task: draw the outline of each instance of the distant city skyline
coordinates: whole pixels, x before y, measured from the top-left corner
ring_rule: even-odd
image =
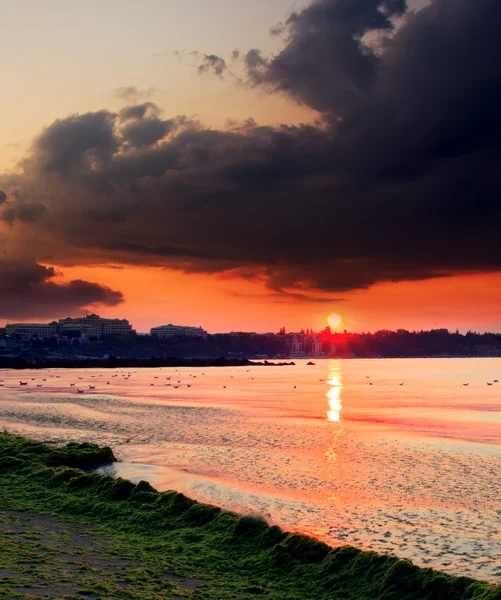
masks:
[[[167,319],[161,322],[154,322],[148,330],[139,330],[127,316],[114,314],[104,315],[92,313],[86,310],[83,314],[63,317],[58,316],[49,320],[12,320],[0,325],[0,329],[7,329],[7,334],[18,333],[13,331],[14,327],[19,325],[54,326],[71,329],[72,324],[85,325],[86,321],[90,320],[91,325],[90,329],[93,329],[92,319],[109,322],[102,331],[106,333],[122,333],[131,331],[141,335],[159,335],[153,332],[159,330],[171,331],[158,337],[169,338],[176,334],[175,330],[188,330],[189,336],[204,337],[208,334],[243,334],[254,333],[259,335],[266,334],[308,334],[315,335],[329,330],[333,333],[350,334],[374,333],[378,331],[402,331],[406,330],[411,332],[447,330],[451,333],[458,332],[463,334],[468,332],[483,333],[498,333],[487,330],[476,330],[472,328],[462,329],[458,327],[452,328],[434,326],[428,328],[382,327],[372,330],[349,330],[342,320],[335,326],[330,314],[326,319],[325,323],[316,328],[303,324],[294,328],[289,328],[284,325],[272,326],[267,330],[237,328],[206,331],[203,325],[186,322],[184,323],[172,322]]]

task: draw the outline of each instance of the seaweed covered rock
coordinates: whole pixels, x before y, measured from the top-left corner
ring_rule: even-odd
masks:
[[[288,533],[256,516],[242,517],[214,506],[202,504],[174,491],[158,493],[148,482],[137,483],[96,473],[85,474],[85,468],[104,459],[114,459],[111,449],[88,444],[69,444],[60,448],[7,434],[0,434],[0,504],[9,509],[38,511],[77,516],[103,532],[120,532],[129,543],[137,544],[144,556],[152,556],[162,567],[176,564],[181,569],[203,579],[208,577],[217,588],[217,593],[197,597],[222,597],[227,590],[272,600],[297,600],[309,598],[322,600],[501,600],[501,587],[416,566],[409,561],[346,547],[334,549],[315,539],[296,533]]]
[[[57,467],[64,466],[85,470],[105,464],[117,461],[110,447],[103,447],[90,443],[77,443],[71,442],[64,446],[52,446],[38,441],[5,433],[0,433],[0,457],[5,456],[15,457],[23,461],[36,461],[46,466]]]

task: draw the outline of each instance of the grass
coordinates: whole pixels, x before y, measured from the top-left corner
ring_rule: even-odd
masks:
[[[162,598],[225,599],[260,598],[272,600],[324,599],[335,600],[501,600],[501,587],[417,567],[408,561],[358,550],[348,546],[334,549],[314,539],[297,534],[290,534],[255,517],[241,517],[213,506],[201,504],[175,492],[158,492],[144,481],[136,485],[126,480],[85,472],[89,467],[114,460],[112,450],[91,444],[72,444],[59,448],[0,432],[0,515],[8,525],[10,519],[23,521],[22,514],[43,529],[43,518],[60,519],[61,530],[58,543],[51,546],[36,528],[12,529],[8,535],[0,535],[0,569],[8,564],[8,577],[0,578],[0,597],[16,598],[33,597],[28,595],[13,595],[13,574],[24,574],[17,586],[43,582],[56,592],[64,570],[62,562],[71,550],[72,577],[76,579],[78,589],[59,590],[57,597],[86,598]],[[110,570],[108,560],[128,560],[127,568]],[[79,536],[89,536],[91,550],[70,540]]]

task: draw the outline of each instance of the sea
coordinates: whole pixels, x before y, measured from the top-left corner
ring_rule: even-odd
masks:
[[[112,446],[119,462],[102,471],[136,481],[146,480],[159,490],[175,489],[192,498],[244,514],[260,515],[270,523],[323,540],[333,546],[347,545],[410,559],[417,565],[501,583],[501,359],[494,358],[444,359],[368,359],[299,361],[293,366],[272,366],[135,369],[60,369],[24,371],[0,370],[0,428],[51,442],[91,441]]]

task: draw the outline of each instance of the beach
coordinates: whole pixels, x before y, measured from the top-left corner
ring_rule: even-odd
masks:
[[[501,371],[500,359],[430,359],[412,360],[317,361],[314,366],[272,367],[192,369],[98,370],[61,370],[22,372],[29,385],[19,386],[20,372],[3,371],[0,408],[0,425],[12,431],[52,442],[91,441],[112,446],[119,462],[104,468],[103,472],[137,481],[145,478],[158,490],[177,490],[195,499],[243,514],[254,514],[289,531],[305,533],[338,548],[346,543],[361,549],[408,558],[421,566],[498,583],[501,576],[501,535],[499,531],[501,428],[498,385],[487,386]],[[70,383],[86,389],[78,395]]]
[[[335,549],[308,536],[284,531],[255,516],[241,516],[210,505],[203,505],[175,492],[160,493],[143,481],[137,484],[82,470],[115,460],[111,450],[86,443],[55,446],[3,433],[0,437],[0,555],[3,565],[0,580],[0,597],[17,599],[41,596],[68,598],[75,600],[119,597],[144,599],[169,598],[227,599],[263,597],[272,600],[287,599],[428,600],[447,598],[451,600],[498,600],[501,596],[501,587],[446,575],[430,569],[422,569],[396,557],[383,556],[346,546]]]

